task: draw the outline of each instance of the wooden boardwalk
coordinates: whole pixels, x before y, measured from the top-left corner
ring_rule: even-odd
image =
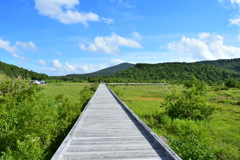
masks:
[[[104,84],[100,84],[97,90],[70,132],[52,158],[52,160],[103,160],[101,159],[114,160],[118,159],[125,160],[158,160],[181,159],[162,141],[140,120],[113,94],[110,91]]]

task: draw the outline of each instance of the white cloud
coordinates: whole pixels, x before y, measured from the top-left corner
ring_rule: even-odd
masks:
[[[7,41],[0,39],[0,49],[4,49],[6,51],[10,53],[13,53],[17,51],[17,47],[13,46],[11,46],[9,41]]]
[[[230,21],[230,24],[235,25],[239,27],[240,27],[240,18],[234,18],[236,19],[232,19],[228,20]]]
[[[65,66],[64,67],[66,71],[71,72],[71,71],[75,72],[77,68],[77,66],[66,63],[65,62]]]
[[[139,41],[143,38],[142,37],[138,32],[133,32],[131,35],[133,38],[134,39],[138,41]]]
[[[110,24],[114,23],[114,20],[109,18],[105,18],[103,17],[100,19],[104,22],[108,24]]]
[[[24,60],[26,60],[26,58],[24,58],[24,57],[19,55],[16,53],[12,53],[12,56],[19,59]]]
[[[27,42],[22,42],[18,41],[17,40],[16,45],[21,47],[26,50],[36,50],[37,48],[35,44],[31,41]]]
[[[116,64],[118,64],[126,62],[127,61],[124,61],[120,59],[111,59],[111,63]]]
[[[238,8],[238,12],[235,13],[235,18],[230,18],[229,21],[231,25],[235,25],[239,27],[240,27],[240,11],[239,13],[240,7],[240,0],[218,0],[220,4],[222,4],[225,8],[229,9],[237,7]]]
[[[11,46],[9,41],[7,41],[0,39],[0,49],[2,49],[8,52],[14,57],[22,60],[26,60],[26,58],[23,58],[25,57],[19,55],[16,53],[19,49],[15,46]]]
[[[219,3],[227,5],[227,4],[236,5],[240,5],[240,0],[218,0],[219,2]]]
[[[240,4],[240,0],[231,0],[229,1],[233,4]]]
[[[201,33],[198,39],[194,38],[189,38],[183,37],[180,41],[172,42],[168,44],[168,49],[176,52],[184,54],[185,58],[193,59],[198,60],[213,60],[220,59],[235,58],[239,58],[240,56],[240,48],[231,46],[228,46],[223,44],[224,40],[222,36],[206,33]]]
[[[56,59],[52,61],[52,65],[50,66],[46,66],[38,68],[42,71],[45,70],[43,71],[52,72],[48,74],[55,75],[60,75],[73,74],[77,74],[88,73],[100,70],[109,66],[92,64],[82,65],[74,65],[67,62],[63,63],[60,62],[60,60]],[[40,61],[41,60],[37,61],[40,62]]]
[[[76,10],[75,6],[79,5],[79,0],[34,0],[35,2],[35,7],[38,11],[39,14],[58,20],[62,23],[67,24],[81,23],[87,26],[88,22],[91,21],[99,21],[102,19],[96,14],[91,12],[85,13],[87,12],[80,12]],[[111,21],[110,19],[104,18],[102,20],[107,23],[110,23]]]
[[[63,66],[59,60],[58,59],[54,59],[56,60],[52,60],[54,61],[52,62],[54,67],[60,68],[64,67]]]
[[[46,62],[45,61],[40,59],[39,61],[38,59],[38,64],[40,64],[42,66],[46,66]]]
[[[142,48],[142,47],[139,43],[132,39],[122,37],[114,33],[112,33],[111,36],[101,37],[99,36],[95,37],[94,41],[93,43],[89,43],[87,47],[85,44],[80,44],[80,49],[92,52],[97,52],[109,54],[118,54],[122,52],[120,51],[119,47],[140,48]]]
[[[108,0],[112,3],[118,3],[116,4],[120,5],[125,8],[134,8],[135,6],[136,1],[134,0]]]
[[[12,46],[11,46],[9,41],[5,40],[4,40],[0,38],[0,49],[3,49],[8,52],[14,57],[22,60],[26,60],[26,58],[22,56],[19,55],[19,50],[20,52],[22,47],[25,50],[36,50],[37,48],[33,42],[32,41],[26,42],[24,42],[16,41],[16,44]]]

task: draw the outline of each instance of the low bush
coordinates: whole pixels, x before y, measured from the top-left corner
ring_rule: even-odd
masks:
[[[225,86],[229,88],[236,88],[240,87],[240,84],[237,80],[233,79],[229,79],[229,80],[225,82]]]
[[[180,119],[201,120],[206,119],[212,114],[215,108],[214,106],[210,105],[205,97],[206,91],[206,86],[198,80],[194,78],[186,85],[187,88],[180,93],[176,91],[171,92],[173,93],[168,94],[165,100],[162,104],[163,107],[166,107],[166,111],[167,115],[171,117],[173,119],[177,118]]]
[[[213,160],[217,159],[215,155],[213,150],[207,145],[205,144],[203,140],[202,140],[197,136],[193,134],[189,134],[189,135],[174,139],[170,139],[171,148],[184,160]]]

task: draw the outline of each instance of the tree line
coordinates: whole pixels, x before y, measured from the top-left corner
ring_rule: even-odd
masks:
[[[4,74],[10,77],[21,77],[25,79],[32,79],[41,80],[45,80],[49,78],[49,76],[45,74],[41,74],[33,71],[30,71],[26,69],[18,67],[14,65],[8,64],[5,63],[0,61],[0,74]]]

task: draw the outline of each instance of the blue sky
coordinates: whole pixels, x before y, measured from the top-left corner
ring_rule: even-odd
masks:
[[[63,75],[76,73],[78,74],[96,71],[103,68],[118,64],[122,62],[141,63],[184,62],[190,62],[204,60],[210,60],[234,58],[240,58],[240,0],[132,0],[16,0],[12,1],[0,0],[0,61],[18,66],[41,73],[45,73],[49,75]]]

